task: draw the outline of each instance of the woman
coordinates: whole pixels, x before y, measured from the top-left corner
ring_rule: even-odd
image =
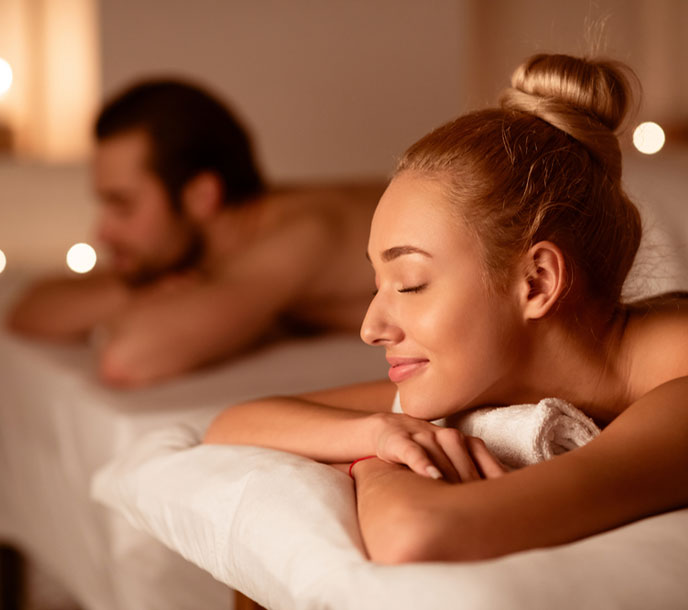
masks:
[[[638,213],[621,188],[621,154],[615,134],[631,102],[629,70],[618,63],[539,54],[518,67],[499,108],[471,113],[428,134],[407,151],[378,206],[372,224],[368,251],[378,287],[362,326],[363,340],[386,349],[390,381],[290,398],[267,399],[231,408],[219,416],[207,433],[206,442],[261,445],[289,451],[334,465],[353,462],[361,531],[371,559],[383,562],[478,559],[571,541],[657,513],[688,505],[688,305],[677,298],[666,297],[623,306],[620,291],[642,235]],[[536,402],[547,395],[565,398],[595,420],[604,431],[585,447],[509,474],[478,440],[428,422],[476,406]],[[390,412],[397,387],[404,414]]]

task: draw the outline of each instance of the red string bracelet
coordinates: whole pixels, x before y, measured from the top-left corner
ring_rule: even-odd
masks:
[[[348,471],[349,475],[352,479],[354,478],[352,472],[352,470],[355,464],[362,461],[373,458],[374,458],[378,457],[375,455],[371,455],[363,457],[362,457],[355,460],[350,464]]]

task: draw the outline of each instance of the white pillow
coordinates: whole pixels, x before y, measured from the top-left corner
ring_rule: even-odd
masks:
[[[521,553],[495,560],[470,563],[444,563],[380,566],[366,560],[357,525],[353,484],[346,474],[302,457],[272,450],[245,446],[199,446],[196,432],[185,426],[176,426],[144,436],[126,455],[98,472],[92,490],[95,498],[123,513],[133,525],[149,533],[232,588],[238,589],[269,609],[376,609],[501,609],[524,610],[582,608],[685,608],[688,590],[688,509],[654,517],[570,545]]]

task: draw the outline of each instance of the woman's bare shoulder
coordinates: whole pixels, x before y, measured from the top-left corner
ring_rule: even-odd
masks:
[[[635,371],[647,381],[648,390],[672,379],[688,375],[688,293],[672,293],[633,303],[628,306],[627,337]]]

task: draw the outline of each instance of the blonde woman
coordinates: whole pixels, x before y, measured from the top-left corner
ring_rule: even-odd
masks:
[[[362,326],[363,341],[386,350],[391,380],[292,398],[272,398],[232,407],[219,416],[207,433],[206,442],[261,445],[297,453],[325,463],[353,465],[361,533],[372,560],[388,563],[429,560],[470,560],[568,542],[655,514],[688,505],[688,301],[673,295],[631,304],[621,303],[621,289],[640,242],[641,228],[637,210],[621,189],[621,151],[615,134],[631,102],[631,72],[621,63],[539,54],[525,61],[516,71],[499,107],[468,114],[426,135],[406,152],[375,213],[367,251],[375,272],[377,289]],[[536,402],[547,395],[568,400],[597,422],[604,431],[586,446],[536,465],[508,473],[479,440],[428,422],[478,406]],[[398,390],[404,414],[392,413],[393,397]]]

